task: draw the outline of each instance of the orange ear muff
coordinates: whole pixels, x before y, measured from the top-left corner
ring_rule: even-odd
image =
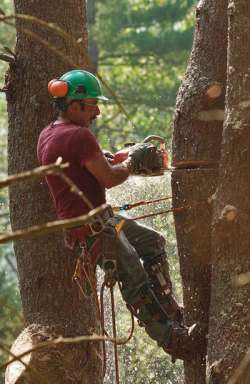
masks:
[[[52,79],[48,84],[48,90],[51,95],[55,97],[63,97],[67,95],[68,91],[68,85],[66,81],[56,79]]]

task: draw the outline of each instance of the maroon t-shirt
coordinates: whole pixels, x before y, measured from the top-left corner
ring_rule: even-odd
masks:
[[[94,160],[103,155],[95,137],[89,129],[72,124],[61,123],[57,124],[52,123],[42,131],[38,139],[37,152],[38,160],[41,165],[47,165],[55,162],[58,157],[62,157],[63,162],[69,162],[70,166],[64,170],[65,174],[72,180],[87,197],[95,208],[105,202],[105,189],[99,183],[95,177],[89,172],[85,166],[86,161]],[[51,175],[46,177],[49,188],[53,198],[58,218],[62,219],[75,217],[86,213],[90,210],[80,197],[70,191],[70,187],[58,176]]]

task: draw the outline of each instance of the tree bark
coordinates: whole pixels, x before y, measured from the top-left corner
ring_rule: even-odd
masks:
[[[13,353],[26,349],[40,341],[59,335],[70,337],[98,332],[98,325],[96,319],[96,311],[92,296],[86,299],[81,296],[76,285],[71,281],[76,263],[77,255],[65,249],[61,235],[54,234],[30,240],[20,240],[14,245],[17,262],[21,295],[26,328],[13,345]],[[36,23],[18,19],[16,23],[17,31],[16,54],[15,62],[11,64],[6,83],[9,120],[8,155],[10,174],[32,169],[37,166],[36,153],[36,145],[40,130],[52,120],[53,112],[47,90],[48,81],[73,68],[70,64],[34,37],[27,33],[26,29],[30,30],[78,65],[84,67],[86,62],[79,49],[55,33]],[[27,374],[31,383],[37,383],[42,375],[44,383],[75,383],[101,383],[101,362],[98,343],[82,343],[47,349],[38,353],[32,353],[29,363],[31,371],[23,368],[16,372],[16,363],[10,366],[6,374],[6,383],[27,383]],[[74,38],[79,39],[79,46],[87,47],[86,17],[85,2],[81,0],[72,1],[60,0],[60,7],[57,2],[33,0],[34,1],[15,0],[15,13],[35,16],[46,22],[57,24]],[[54,211],[45,181],[41,180],[18,184],[10,188],[10,200],[11,222],[13,230],[48,221],[54,219]]]
[[[205,359],[206,351],[206,341],[205,337],[208,327],[208,316],[210,296],[211,249],[210,242],[211,208],[212,195],[215,191],[217,180],[217,168],[220,157],[221,136],[223,123],[224,105],[224,92],[226,80],[226,45],[227,25],[226,10],[227,0],[200,0],[196,9],[196,26],[192,51],[185,77],[178,94],[174,121],[173,154],[172,164],[176,168],[172,174],[173,203],[175,207],[182,206],[191,206],[185,212],[175,214],[175,224],[183,287],[186,323],[190,325],[195,322],[199,322],[204,328],[204,341],[200,346],[195,359],[191,362],[184,362],[185,370],[186,384],[204,384],[206,373]]]
[[[213,266],[212,273],[212,288],[209,331],[208,355],[211,370],[209,383],[246,384],[250,382],[249,330],[249,283],[250,259],[249,255],[250,243],[250,220],[249,201],[250,179],[249,173],[250,159],[250,73],[249,69],[250,57],[250,4],[248,0],[234,0],[229,3],[228,11],[229,21],[228,72],[226,103],[226,119],[223,134],[222,154],[219,175],[218,189],[215,198],[212,233]]]
[[[98,58],[99,54],[98,49],[98,45],[96,40],[95,37],[90,34],[89,39],[88,49],[92,64],[93,64],[94,68],[91,68],[92,71],[96,72],[98,67]],[[94,27],[96,19],[96,0],[91,0],[87,1],[87,14],[88,26],[90,30]]]

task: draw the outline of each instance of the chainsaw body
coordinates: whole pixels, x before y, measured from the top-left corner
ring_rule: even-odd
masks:
[[[169,156],[167,151],[165,147],[165,142],[163,138],[159,136],[155,135],[150,135],[143,140],[143,143],[146,143],[156,141],[158,142],[159,146],[157,149],[156,153],[159,158],[159,163],[161,164],[160,168],[155,171],[148,173],[140,173],[137,175],[142,176],[158,176],[163,175],[164,171],[168,169],[169,161]],[[128,145],[127,144],[125,148],[115,153],[114,157],[112,160],[112,164],[114,165],[120,163],[121,163],[127,159],[129,154],[130,148],[135,144],[133,143],[132,143]]]

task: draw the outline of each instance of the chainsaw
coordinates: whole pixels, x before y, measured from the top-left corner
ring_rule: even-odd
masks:
[[[155,170],[153,170],[149,172],[142,171],[137,174],[140,176],[158,176],[163,175],[165,171],[169,169],[169,156],[167,151],[165,147],[165,143],[164,139],[160,136],[156,135],[151,135],[146,137],[143,141],[143,143],[147,143],[158,142],[158,146],[155,152],[156,156],[157,156],[159,161],[160,167]],[[112,158],[111,162],[113,165],[121,163],[127,159],[129,154],[130,149],[136,144],[134,143],[127,143],[126,145],[125,143],[125,148],[115,153],[113,159]]]

